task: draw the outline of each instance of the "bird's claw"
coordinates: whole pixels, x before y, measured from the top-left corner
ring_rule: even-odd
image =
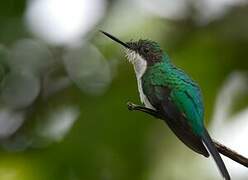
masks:
[[[127,102],[127,104],[128,110],[132,110],[131,111],[135,110],[136,105],[135,104],[131,102]]]

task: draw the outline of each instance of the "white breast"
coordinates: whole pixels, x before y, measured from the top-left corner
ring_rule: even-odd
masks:
[[[129,60],[131,61],[134,67],[135,72],[137,80],[138,88],[139,93],[141,102],[144,103],[145,107],[156,110],[155,109],[151,104],[146,96],[143,91],[141,78],[145,72],[147,67],[147,63],[140,55],[135,53],[136,54],[131,53],[133,54],[128,55]]]
[[[138,88],[141,102],[144,103],[145,107],[155,110],[155,109],[151,104],[146,96],[143,91],[141,80],[141,78],[137,78]]]

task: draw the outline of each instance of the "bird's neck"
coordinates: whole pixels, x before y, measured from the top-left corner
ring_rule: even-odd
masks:
[[[168,71],[169,71],[175,67],[171,62],[167,54],[163,54],[162,59],[156,63],[152,65],[148,65],[147,61],[143,58],[141,56],[137,55],[136,60],[132,62],[134,67],[135,72],[137,79],[143,78],[142,77],[147,71],[148,70],[152,69],[154,70],[162,68],[165,70],[168,69]]]
[[[162,59],[156,63],[151,66],[148,66],[146,70],[147,71],[154,71],[152,72],[161,71],[159,70],[163,69],[163,72],[169,72],[174,69],[176,68],[171,62],[168,56],[169,55],[164,54],[162,57]]]
[[[171,61],[169,57],[165,52],[162,57],[161,63],[167,67],[170,68],[175,66],[171,63]]]

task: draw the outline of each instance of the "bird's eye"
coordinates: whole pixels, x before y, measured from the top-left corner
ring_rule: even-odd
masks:
[[[143,50],[143,51],[146,55],[149,51],[149,48],[148,47],[144,47]]]

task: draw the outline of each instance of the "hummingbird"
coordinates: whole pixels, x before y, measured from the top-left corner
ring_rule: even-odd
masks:
[[[207,130],[204,125],[204,110],[202,94],[200,88],[196,82],[191,79],[192,78],[182,70],[174,65],[171,61],[167,53],[163,51],[158,43],[150,40],[143,40],[124,42],[106,32],[100,31],[105,35],[114,41],[122,45],[125,49],[127,58],[133,65],[137,80],[139,94],[141,102],[148,108],[154,110],[159,113],[160,117],[164,120],[176,136],[187,146],[194,151],[206,157],[212,156],[220,172],[225,180],[230,180],[230,176],[221,157],[218,152]]]

